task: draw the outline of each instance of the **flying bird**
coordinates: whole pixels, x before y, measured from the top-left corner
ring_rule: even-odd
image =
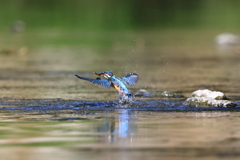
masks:
[[[108,88],[112,87],[116,89],[121,95],[131,96],[131,92],[127,89],[126,85],[132,86],[132,85],[136,84],[139,78],[139,76],[135,73],[130,73],[128,74],[124,77],[118,77],[114,76],[112,72],[110,71],[103,71],[105,72],[96,73],[95,71],[95,74],[99,76],[95,79],[86,78],[76,75],[75,76],[79,78],[93,83],[94,84],[102,86],[106,88]]]

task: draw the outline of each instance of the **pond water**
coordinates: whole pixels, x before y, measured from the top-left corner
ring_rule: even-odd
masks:
[[[180,31],[174,30],[156,31],[95,33],[75,31],[48,31],[30,31],[25,33],[15,34],[2,33],[0,59],[0,158],[13,160],[50,159],[96,159],[100,160],[117,159],[121,160],[144,159],[154,160],[159,158],[170,159],[239,159],[240,136],[239,132],[240,128],[240,105],[239,84],[240,78],[239,71],[240,67],[239,63],[240,55],[232,52],[219,52],[214,45],[213,41],[218,32],[214,31]],[[135,97],[135,102],[130,106],[121,106],[118,102],[118,95],[115,90],[93,85],[88,82],[77,79],[74,75],[78,74],[84,77],[96,78],[92,71],[100,72],[106,70],[111,70],[118,78],[129,72],[136,72],[140,77],[139,83],[129,88],[132,93],[143,89],[153,93],[170,93],[166,96],[160,94],[150,97]],[[190,107],[183,104],[184,100],[195,90],[204,88],[224,92],[229,99],[238,105],[234,108],[210,108]]]

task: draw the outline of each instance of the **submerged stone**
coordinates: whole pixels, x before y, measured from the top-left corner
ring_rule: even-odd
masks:
[[[138,91],[134,93],[134,96],[139,97],[156,97],[171,98],[183,98],[184,96],[179,93],[164,91],[151,92],[143,89],[139,89]]]
[[[134,96],[139,97],[153,97],[154,96],[154,92],[150,92],[144,89],[139,89],[138,91],[134,92]]]
[[[224,93],[217,91],[213,91],[206,89],[202,90],[198,90],[192,93],[188,99],[183,103],[186,105],[188,105],[198,107],[235,107],[236,105],[236,104],[228,100],[227,99],[226,95]]]

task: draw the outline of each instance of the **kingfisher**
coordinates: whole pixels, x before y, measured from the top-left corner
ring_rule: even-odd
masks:
[[[138,82],[139,76],[135,73],[130,73],[128,74],[124,77],[118,77],[114,76],[112,72],[110,71],[105,71],[103,72],[97,73],[95,72],[96,75],[101,76],[94,79],[86,78],[76,75],[75,76],[79,78],[93,83],[94,84],[102,86],[106,88],[108,88],[112,87],[116,89],[119,93],[121,95],[125,95],[129,97],[131,97],[131,92],[127,89],[126,85],[130,85],[131,86]]]

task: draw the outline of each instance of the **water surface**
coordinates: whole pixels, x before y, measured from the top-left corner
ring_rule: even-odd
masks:
[[[3,33],[5,40],[1,39],[1,44],[0,65],[0,154],[6,159],[80,159],[137,159],[183,159],[239,159],[239,108],[240,104],[239,85],[240,75],[238,75],[240,55],[233,53],[219,53],[212,42],[217,32],[203,31],[179,31],[175,30],[139,32],[122,32],[90,33],[78,31],[59,31],[31,31],[21,34],[9,34]],[[85,77],[96,78],[92,71],[99,71],[110,70],[117,76],[122,77],[128,72],[137,72],[141,78],[137,84],[128,88],[133,92],[143,89],[152,92],[161,92],[176,93],[181,96],[169,97],[157,95],[153,97],[136,97],[133,106],[119,106],[117,93],[112,89],[106,89],[78,79],[73,75],[77,74]],[[230,100],[237,103],[237,108],[202,108],[183,105],[184,100],[195,90],[205,88],[224,92]],[[25,46],[25,50],[18,50]],[[88,36],[88,41],[84,38]]]

